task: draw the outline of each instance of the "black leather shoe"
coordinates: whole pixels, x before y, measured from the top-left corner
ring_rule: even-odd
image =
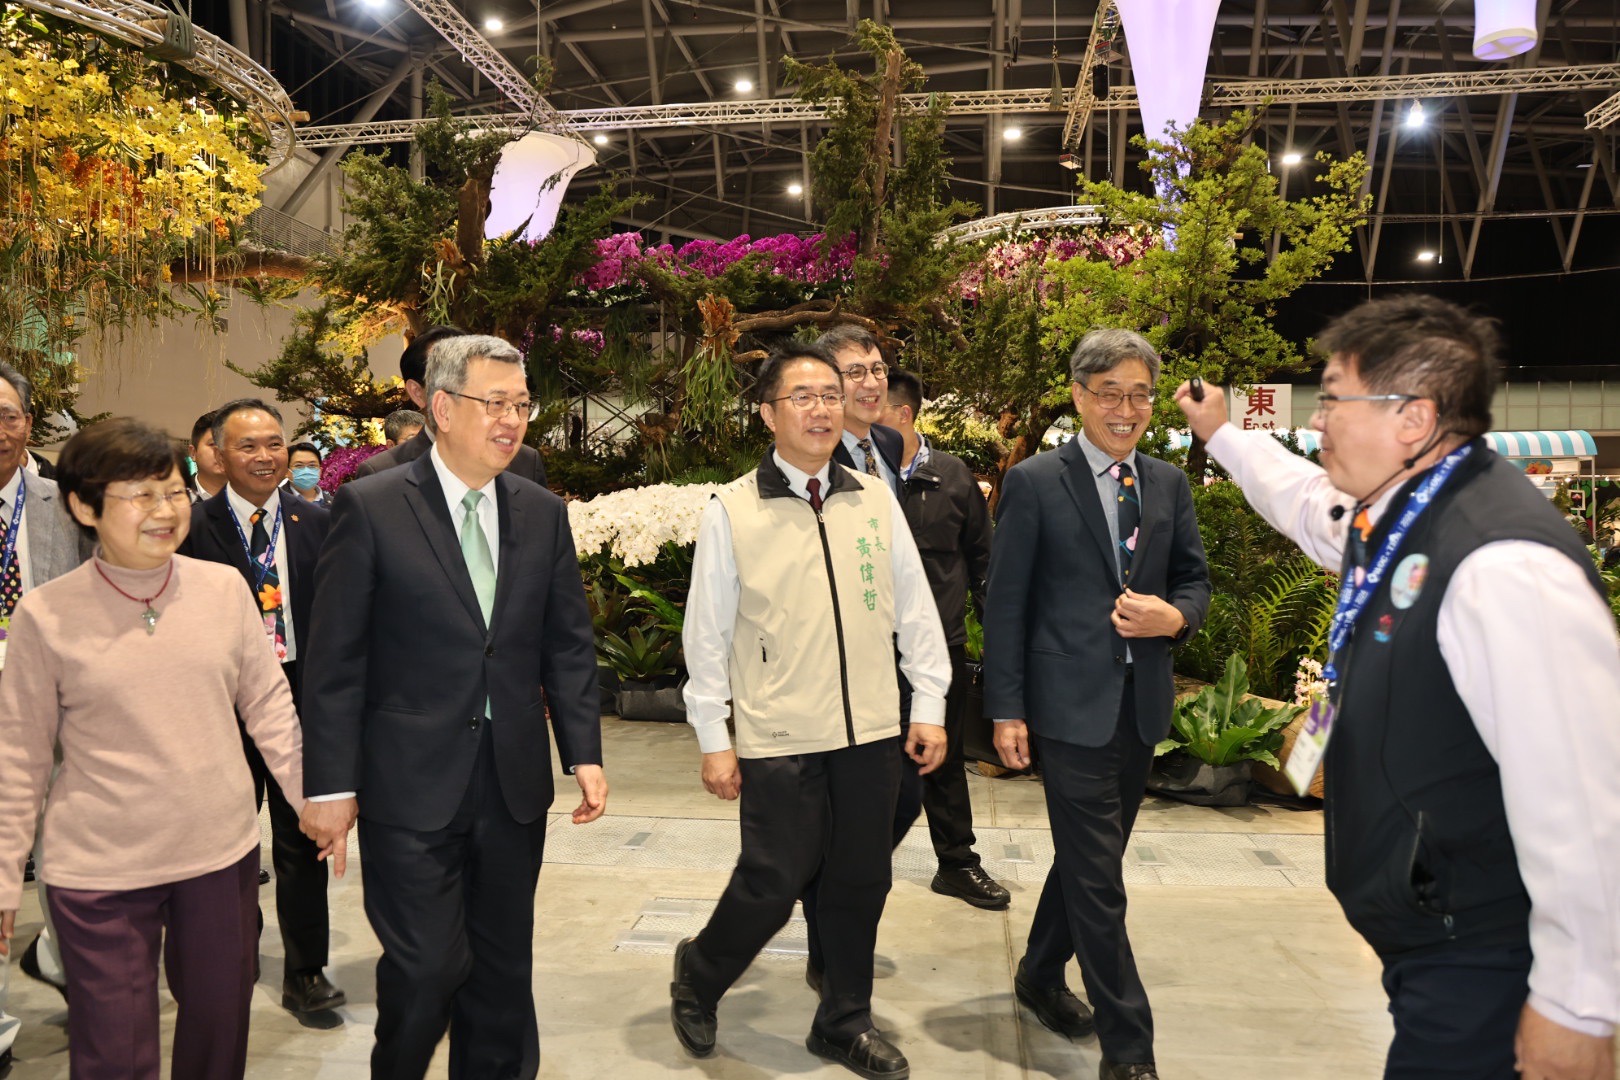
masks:
[[[1138,1063],[1113,1063],[1104,1058],[1100,1064],[1099,1080],[1159,1080],[1154,1062]]]
[[[25,975],[37,982],[41,982],[62,996],[63,1001],[67,1001],[67,983],[53,982],[45,977],[45,973],[39,969],[39,934],[34,934],[34,940],[29,942],[17,964]]]
[[[261,868],[258,872],[258,882],[261,887],[270,883],[271,877],[269,871]]]
[[[312,1013],[334,1009],[347,1003],[345,993],[331,983],[321,971],[317,971],[287,975],[283,980],[282,1006],[293,1013]]]
[[[673,980],[670,985],[672,1025],[679,1041],[689,1054],[696,1057],[705,1057],[711,1055],[715,1046],[717,1025],[715,1008],[705,1006],[699,999],[686,964],[687,954],[695,939],[687,937],[677,945],[674,960]]]
[[[938,871],[934,877],[931,886],[933,892],[958,898],[975,907],[988,910],[1005,910],[1010,904],[1010,893],[986,874],[980,866]]]
[[[807,961],[805,972],[805,982],[819,996],[822,991],[823,972],[815,966],[813,962]]]
[[[909,1065],[903,1054],[874,1028],[852,1038],[842,1039],[824,1036],[812,1030],[806,1041],[807,1049],[818,1056],[841,1064],[857,1074],[870,1080],[906,1080],[909,1076]]]
[[[1015,976],[1015,993],[1018,1001],[1030,1009],[1046,1028],[1071,1039],[1082,1038],[1091,1034],[1095,1028],[1091,1010],[1065,986],[1050,988],[1036,986],[1028,979],[1024,963],[1021,958]]]

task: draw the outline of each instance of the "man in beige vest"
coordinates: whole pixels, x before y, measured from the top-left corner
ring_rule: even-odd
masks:
[[[889,835],[900,781],[899,687],[891,657],[897,641],[902,671],[914,689],[906,751],[926,774],[945,757],[944,706],[952,670],[935,603],[901,507],[883,480],[854,472],[831,461],[843,429],[843,380],[834,358],[818,346],[796,343],[762,363],[757,386],[761,415],[777,441],[757,470],[736,480],[710,502],[700,526],[683,638],[690,678],[685,691],[688,717],[699,737],[704,787],[722,799],[740,799],[742,854],[707,928],[677,947],[671,1013],[677,1037],[694,1057],[713,1053],[718,1001],[791,915],[795,900],[820,869],[818,894],[825,960],[821,999],[807,1042],[809,1050],[865,1076],[899,1080],[910,1075],[906,1058],[871,1023],[875,935],[891,880]],[[727,733],[726,716],[734,718],[736,749]]]

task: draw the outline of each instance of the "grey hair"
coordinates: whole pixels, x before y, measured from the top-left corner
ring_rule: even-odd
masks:
[[[0,378],[11,384],[19,396],[24,416],[32,416],[32,385],[28,378],[10,364],[0,361]]]
[[[1159,355],[1144,337],[1130,330],[1111,328],[1094,330],[1084,335],[1070,359],[1071,381],[1085,385],[1084,380],[1087,376],[1109,372],[1127,360],[1139,359],[1147,366],[1150,385],[1157,382],[1162,367]]]
[[[432,415],[431,403],[435,394],[440,391],[452,394],[462,393],[466,385],[469,362],[474,359],[482,359],[524,367],[524,359],[520,351],[500,338],[487,335],[462,335],[442,339],[434,343],[429,351],[424,384],[429,404],[426,417],[428,425],[436,430]]]

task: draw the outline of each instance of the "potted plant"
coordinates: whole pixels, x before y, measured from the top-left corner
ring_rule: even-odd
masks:
[[[623,636],[611,631],[604,631],[599,635],[598,648],[619,679],[619,690],[616,697],[617,713],[622,719],[641,720],[685,720],[685,711],[679,686],[678,667],[681,645],[679,637],[666,629],[655,625],[631,626]]]
[[[1196,805],[1233,806],[1246,804],[1250,794],[1252,762],[1259,761],[1277,769],[1284,728],[1304,710],[1296,705],[1273,707],[1248,693],[1247,665],[1239,654],[1232,654],[1219,681],[1177,702],[1173,713],[1171,736],[1156,746],[1156,761],[1147,781],[1148,790]]]

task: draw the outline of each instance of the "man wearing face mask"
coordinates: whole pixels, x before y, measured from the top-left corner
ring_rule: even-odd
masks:
[[[268,643],[277,654],[297,705],[302,709],[300,645],[309,641],[315,566],[329,526],[327,509],[279,486],[287,471],[288,453],[280,412],[266,401],[243,399],[228,403],[214,413],[213,440],[228,483],[220,493],[192,507],[192,525],[179,553],[236,567],[262,610]],[[346,1003],[345,993],[329,981],[323,970],[329,959],[328,871],[315,846],[300,830],[298,817],[275,783],[267,782],[268,768],[250,739],[243,742],[259,799],[269,796],[277,915],[285,951],[282,1005],[297,1015],[331,1010]]]
[[[287,482],[281,485],[283,490],[292,492],[306,502],[311,502],[318,506],[330,506],[333,498],[321,488],[321,449],[311,442],[296,442],[287,448]]]

